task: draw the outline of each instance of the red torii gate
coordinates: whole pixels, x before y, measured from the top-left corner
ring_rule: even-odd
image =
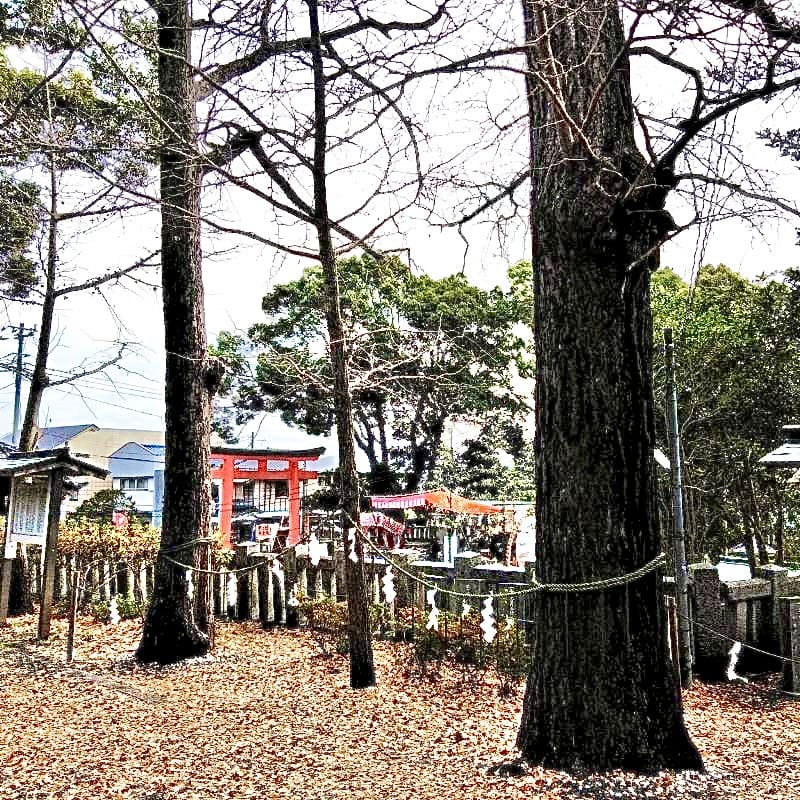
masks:
[[[292,545],[299,541],[301,529],[300,507],[301,481],[318,478],[318,471],[307,469],[307,462],[317,460],[325,451],[324,447],[299,450],[277,449],[252,449],[228,447],[213,447],[211,454],[211,479],[221,481],[219,500],[220,506],[220,531],[227,546],[231,546],[231,527],[234,493],[234,479],[271,481],[286,480],[288,484],[289,518],[290,528],[287,544]],[[251,466],[256,461],[256,467]]]

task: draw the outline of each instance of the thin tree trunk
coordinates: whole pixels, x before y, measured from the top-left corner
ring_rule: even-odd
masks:
[[[739,504],[744,534],[744,544],[749,566],[751,577],[755,576],[758,563],[756,556],[754,541],[754,531],[752,519],[743,493],[744,491],[743,486],[739,482]]]
[[[371,429],[368,418],[364,411],[354,408],[354,419],[359,422],[363,431],[363,436],[360,435],[354,424],[354,439],[359,448],[367,457],[370,468],[373,472],[377,469],[379,461],[376,452],[376,447],[377,441]]]
[[[56,296],[56,282],[58,263],[58,184],[56,167],[50,154],[50,197],[45,282],[37,349],[19,441],[19,449],[26,452],[35,450],[39,436],[38,427],[38,416],[44,392],[48,385],[47,367]]]
[[[329,336],[334,387],[333,394],[338,443],[342,509],[345,517],[345,530],[355,529],[359,519],[359,492],[353,430],[353,407],[349,381],[346,342],[342,318],[335,252],[332,244],[326,180],[327,119],[324,76],[317,0],[307,0],[311,33],[315,105],[314,167],[314,209],[320,259],[326,287],[326,317]],[[376,684],[370,629],[369,610],[364,572],[362,540],[356,536],[357,562],[345,557],[345,574],[348,609],[348,633],[351,688],[363,688]]]
[[[389,452],[386,428],[386,403],[382,400],[376,403],[375,408],[375,414],[379,433],[380,449],[380,459],[382,463],[389,464]]]
[[[532,132],[534,261],[535,266],[537,579],[545,583],[571,583],[620,577],[645,565],[662,552],[652,454],[654,434],[649,274],[667,219],[662,211],[665,193],[660,176],[650,174],[635,145],[628,67],[617,3],[610,0],[566,0],[558,4],[523,0],[529,55],[529,90]],[[534,649],[518,740],[524,758],[555,768],[702,768],[702,762],[686,731],[669,664],[661,572],[653,572],[624,586],[587,593],[541,593],[536,601]]]
[[[205,653],[210,645],[209,629],[214,619],[207,586],[201,580],[193,602],[185,568],[174,563],[207,567],[210,509],[210,398],[221,376],[217,364],[207,354],[200,244],[200,174],[195,152],[195,117],[191,62],[191,18],[186,0],[161,0],[155,4],[158,16],[160,109],[162,133],[161,160],[162,274],[166,358],[165,395],[165,479],[160,558],[156,562],[154,588],[137,655],[140,660],[168,663]],[[194,606],[203,604],[197,615]]]
[[[45,282],[37,350],[27,398],[18,447],[22,451],[28,452],[36,449],[39,436],[38,419],[43,394],[48,385],[47,368],[56,294],[55,290],[58,262],[58,187],[57,174],[52,154],[50,154],[49,172],[50,176],[50,193]],[[9,613],[31,613],[33,609],[33,599],[28,579],[28,561],[26,544],[20,543],[12,569],[15,574],[22,576],[22,580],[11,582],[9,600]]]
[[[769,557],[763,533],[764,528],[758,500],[756,496],[752,475],[748,480],[751,515],[753,522],[753,534],[755,539],[758,555],[758,560],[760,565],[767,565],[769,562]]]

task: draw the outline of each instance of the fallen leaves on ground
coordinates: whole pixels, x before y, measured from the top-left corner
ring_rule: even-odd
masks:
[[[379,686],[358,692],[349,689],[346,657],[321,658],[307,630],[263,630],[253,624],[231,623],[217,626],[217,648],[212,656],[171,666],[138,665],[133,659],[141,624],[130,620],[115,627],[80,619],[75,663],[65,665],[65,622],[56,619],[49,642],[36,643],[34,617],[18,618],[0,632],[0,799],[5,800],[248,800],[256,798],[427,800],[493,800],[585,798],[724,798],[728,800],[786,800],[800,796],[800,705],[779,693],[774,675],[749,685],[699,685],[684,697],[687,724],[705,759],[708,774],[663,772],[643,777],[620,771],[578,776],[531,766],[518,776],[495,768],[515,758],[514,743],[522,706],[522,686],[502,700],[492,680],[469,686],[448,670],[435,683],[408,673],[407,645],[375,642]]]

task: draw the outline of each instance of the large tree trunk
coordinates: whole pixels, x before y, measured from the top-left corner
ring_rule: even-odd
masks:
[[[326,318],[329,337],[333,380],[333,395],[338,444],[342,510],[345,518],[344,529],[355,531],[360,517],[358,476],[355,457],[353,407],[348,370],[348,360],[345,333],[341,312],[341,305],[335,253],[331,237],[331,226],[327,198],[326,154],[327,137],[326,87],[323,66],[317,0],[308,0],[314,79],[315,112],[314,157],[314,209],[320,259],[326,288]],[[364,574],[362,540],[356,536],[355,549],[358,559],[345,558],[345,575],[348,609],[348,636],[350,667],[350,683],[352,688],[365,688],[375,684],[375,675],[366,584]]]
[[[186,0],[162,0],[155,4],[158,13],[160,106],[162,133],[161,163],[162,273],[166,360],[165,477],[161,551],[156,567],[154,590],[137,655],[140,660],[168,663],[205,653],[210,645],[209,629],[214,617],[208,606],[210,594],[201,580],[196,594],[201,607],[197,615],[185,568],[172,562],[207,567],[210,508],[210,398],[220,377],[207,352],[200,244],[200,173],[195,155],[195,117],[191,64],[191,20]]]
[[[661,550],[652,450],[654,442],[649,273],[666,220],[662,210],[665,194],[635,147],[627,59],[618,57],[625,45],[616,2],[608,0],[565,0],[557,4],[523,0],[529,49],[531,111],[534,177],[532,220],[534,228],[537,451],[537,579],[544,583],[574,583],[620,577],[650,562]],[[660,572],[652,572],[626,586],[587,593],[541,593],[536,601],[534,653],[517,743],[526,759],[556,768],[701,768],[702,762],[686,732],[669,665]]]

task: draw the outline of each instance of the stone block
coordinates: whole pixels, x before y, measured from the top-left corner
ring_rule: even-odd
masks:
[[[783,619],[782,631],[783,633],[782,654],[785,658],[791,660],[783,662],[783,688],[787,691],[794,693],[800,693],[800,596],[780,598],[780,606]]]

